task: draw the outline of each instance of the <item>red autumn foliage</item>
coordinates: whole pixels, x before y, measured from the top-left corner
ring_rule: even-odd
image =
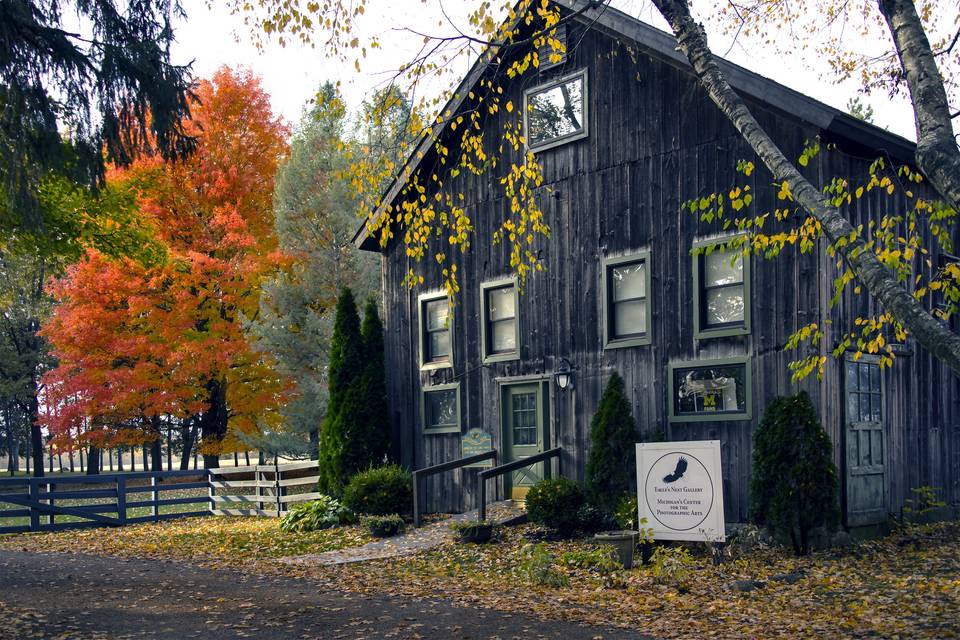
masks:
[[[150,422],[159,416],[197,417],[203,427],[203,451],[210,454],[239,449],[236,432],[252,432],[276,419],[286,386],[245,333],[242,319],[256,314],[261,280],[284,264],[273,233],[272,190],[278,163],[286,152],[287,127],[271,113],[268,97],[252,73],[221,68],[210,81],[199,82],[187,127],[200,140],[196,153],[184,162],[165,163],[158,157],[143,159],[124,171],[112,171],[109,180],[137,185],[141,213],[155,226],[157,239],[166,247],[168,259],[161,265],[145,265],[132,259],[112,260],[92,251],[52,286],[56,308],[41,332],[50,342],[60,365],[45,376],[48,409],[43,421],[58,438],[103,445],[137,443],[157,438]]]

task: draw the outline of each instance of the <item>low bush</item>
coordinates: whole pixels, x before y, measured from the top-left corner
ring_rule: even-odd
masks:
[[[405,525],[404,520],[397,514],[389,515],[367,516],[362,519],[363,524],[370,534],[376,537],[381,538],[393,537],[403,532]]]
[[[520,573],[523,578],[534,585],[552,587],[564,587],[569,585],[569,578],[565,573],[557,568],[554,557],[543,543],[525,545],[521,552],[521,558],[517,565]]]
[[[530,489],[526,497],[526,508],[528,516],[531,522],[542,525],[564,536],[570,536],[582,525],[578,514],[585,501],[584,493],[580,486],[568,478],[543,479]]]
[[[358,514],[383,516],[393,514],[408,514],[412,512],[412,481],[410,473],[398,465],[389,465],[357,473],[352,477],[344,491],[343,499],[345,507]]]
[[[577,512],[577,529],[590,533],[613,529],[616,525],[615,520],[602,509],[590,503],[586,503],[581,506]]]
[[[605,546],[587,550],[569,551],[562,554],[560,558],[561,563],[569,568],[585,570],[604,576],[608,575],[623,568],[615,553],[611,547]]]
[[[287,532],[307,532],[330,528],[338,525],[348,519],[347,511],[338,500],[329,496],[323,495],[313,501],[294,505],[282,518],[280,524],[280,530]]]
[[[693,565],[693,560],[686,547],[670,547],[660,546],[655,549],[651,559],[651,572],[657,581],[664,584],[674,584],[683,588]]]
[[[638,515],[638,500],[636,494],[624,494],[618,501],[613,516],[618,528],[622,530],[638,530],[638,525],[637,521]]]
[[[496,528],[496,523],[493,521],[486,520],[482,521],[470,521],[454,523],[451,527],[458,535],[461,541],[475,543],[484,543],[490,540]]]

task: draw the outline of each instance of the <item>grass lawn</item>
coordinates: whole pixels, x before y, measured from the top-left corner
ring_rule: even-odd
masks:
[[[543,546],[556,560],[553,568],[567,577],[567,587],[539,586],[524,568],[525,551],[540,532],[531,525],[503,529],[493,544],[469,545],[451,541],[417,556],[331,567],[278,563],[274,559],[360,545],[371,539],[359,527],[344,527],[306,534],[280,533],[275,519],[207,517],[114,529],[94,529],[45,534],[23,534],[0,537],[0,548],[76,552],[176,560],[296,576],[330,589],[448,599],[471,605],[605,625],[628,627],[661,638],[839,638],[862,637],[905,638],[960,638],[960,522],[916,526],[881,539],[796,559],[785,549],[763,548],[735,551],[722,563],[715,566],[703,548],[692,545],[693,560],[685,580],[657,579],[648,566],[608,575],[562,563],[563,553],[593,548],[588,541],[548,541]],[[761,580],[764,586],[744,594],[730,588],[736,580]],[[774,576],[794,573],[795,582],[778,581]]]

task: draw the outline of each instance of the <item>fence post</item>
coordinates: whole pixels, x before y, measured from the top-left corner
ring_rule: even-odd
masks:
[[[277,456],[275,454],[274,467],[274,471],[275,479],[274,477],[276,498],[277,517],[282,517],[282,512],[283,504],[281,500],[281,488],[279,464]]]
[[[483,471],[479,475],[480,482],[479,491],[479,498],[478,521],[486,521],[486,479],[483,474]]]
[[[256,480],[255,494],[257,498],[257,509],[262,511],[264,507],[262,485],[262,472],[258,464],[255,469],[255,482]]]
[[[158,478],[156,474],[150,476],[150,485],[153,489],[151,492],[152,499],[151,512],[155,523],[159,521],[159,507],[158,502],[159,496],[159,492],[156,488],[158,484]]]
[[[48,495],[47,504],[54,507],[54,499],[51,495],[55,486],[51,483],[47,482],[45,486],[46,486],[46,491]],[[48,517],[48,524],[53,525],[55,524],[55,514],[51,512]]]
[[[126,479],[121,473],[116,476],[117,507],[117,511],[119,523],[122,526],[126,524],[127,517],[126,510]]]
[[[36,508],[36,506],[32,504],[30,508],[30,531],[40,531],[40,513]],[[34,478],[29,479],[29,495],[31,503],[38,503],[39,487],[39,481]]]
[[[416,471],[412,474],[413,484],[413,507],[414,527],[419,527],[421,523],[420,511],[421,507],[420,503],[421,499],[420,490],[420,476]]]
[[[215,474],[213,469],[205,469],[205,475],[207,479],[208,489],[208,507],[210,511],[215,511],[215,502],[213,499],[215,495],[215,490],[213,485]]]

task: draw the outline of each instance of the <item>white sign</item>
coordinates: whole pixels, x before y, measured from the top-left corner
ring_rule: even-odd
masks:
[[[674,442],[638,443],[636,449],[639,518],[646,518],[646,524],[641,526],[652,528],[656,540],[725,541],[723,490],[719,440]]]

